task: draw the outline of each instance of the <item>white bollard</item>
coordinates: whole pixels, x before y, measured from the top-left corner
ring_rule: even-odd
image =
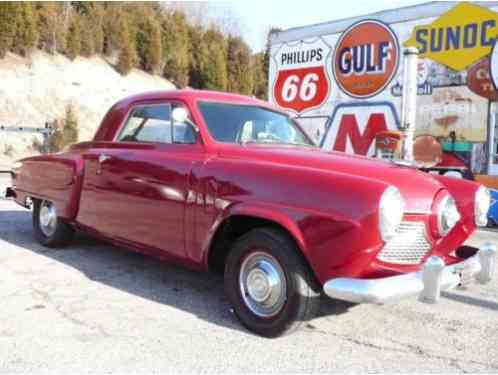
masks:
[[[490,243],[485,243],[478,252],[479,261],[481,265],[481,271],[477,274],[476,278],[479,283],[484,284],[492,280],[495,271],[496,265],[496,256],[497,250],[496,246]]]
[[[440,297],[441,290],[442,272],[445,266],[444,260],[439,257],[435,256],[430,256],[427,260],[424,265],[422,274],[423,278],[424,289],[423,290],[419,297],[420,301],[427,303],[437,303]]]

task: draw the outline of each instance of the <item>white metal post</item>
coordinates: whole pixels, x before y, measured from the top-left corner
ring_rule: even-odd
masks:
[[[413,47],[407,47],[404,52],[403,81],[401,111],[401,125],[404,133],[404,137],[402,144],[401,156],[403,160],[413,161],[413,141],[415,129],[416,114],[417,82],[418,52],[417,48]]]

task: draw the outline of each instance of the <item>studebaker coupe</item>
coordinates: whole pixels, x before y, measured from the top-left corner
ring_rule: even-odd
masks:
[[[489,244],[474,252],[460,246],[476,228],[485,224],[490,201],[488,189],[473,182],[426,174],[406,165],[337,153],[322,152],[291,117],[265,102],[243,96],[205,91],[180,90],[148,93],[127,98],[114,105],[105,116],[93,140],[73,145],[65,152],[22,159],[13,168],[13,184],[6,194],[25,207],[32,207],[34,234],[43,245],[51,247],[67,246],[76,229],[126,247],[200,270],[224,271],[226,293],[236,315],[249,330],[265,336],[277,336],[288,332],[314,316],[322,290],[328,297],[354,302],[384,303],[415,295],[429,302],[437,301],[440,291],[477,279],[481,284],[490,281],[494,269],[495,247]]]

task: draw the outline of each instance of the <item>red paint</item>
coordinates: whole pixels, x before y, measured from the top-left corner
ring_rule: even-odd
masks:
[[[14,182],[18,202],[22,204],[26,196],[53,200],[61,214],[78,228],[91,234],[154,256],[178,262],[196,269],[206,269],[212,241],[217,230],[224,221],[236,214],[266,219],[286,229],[293,237],[320,283],[337,276],[374,277],[416,270],[421,267],[384,264],[375,258],[383,245],[378,232],[378,205],[381,194],[389,184],[397,186],[406,200],[405,220],[421,220],[431,229],[430,219],[435,212],[434,199],[443,190],[447,188],[456,199],[463,219],[444,239],[430,234],[433,252],[445,256],[466,240],[474,229],[472,197],[479,185],[473,182],[436,177],[408,168],[377,160],[314,149],[286,146],[222,144],[212,139],[197,107],[197,100],[257,105],[271,108],[268,103],[236,95],[201,91],[181,90],[150,93],[127,98],[115,105],[105,118],[93,141],[76,144],[66,153],[24,159],[22,167],[16,171]],[[112,141],[131,108],[136,104],[179,101],[187,105],[201,133],[197,143],[192,145],[160,145],[119,143]],[[103,152],[115,158],[103,167],[101,175],[96,173],[96,157]]]
[[[311,67],[294,69],[279,70],[274,87],[274,91],[273,95],[277,104],[282,108],[289,109],[299,113],[309,109],[318,107],[325,102],[329,91],[329,85],[324,66]]]
[[[353,114],[345,114],[341,119],[333,150],[346,152],[347,139],[349,139],[355,154],[366,155],[375,138],[378,133],[388,130],[384,113],[372,113],[370,116],[363,132],[361,134],[355,115]]]
[[[468,168],[468,167],[465,162],[453,153],[451,152],[443,152],[441,162],[437,165],[440,167],[445,167],[452,168],[450,167],[456,168],[454,167],[461,168]]]

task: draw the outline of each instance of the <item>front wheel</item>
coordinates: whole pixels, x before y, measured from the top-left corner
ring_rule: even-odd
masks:
[[[57,215],[57,211],[55,205],[51,202],[47,200],[34,200],[33,213],[33,226],[36,239],[43,245],[47,247],[64,247],[71,241],[74,235],[74,231],[73,228]]]
[[[315,315],[319,305],[319,288],[293,240],[285,233],[279,230],[271,228],[258,228],[244,235],[236,241],[228,256],[225,269],[225,287],[226,293],[235,313],[244,326],[257,334],[268,337],[275,337],[292,332],[299,327],[301,323],[312,319]]]

